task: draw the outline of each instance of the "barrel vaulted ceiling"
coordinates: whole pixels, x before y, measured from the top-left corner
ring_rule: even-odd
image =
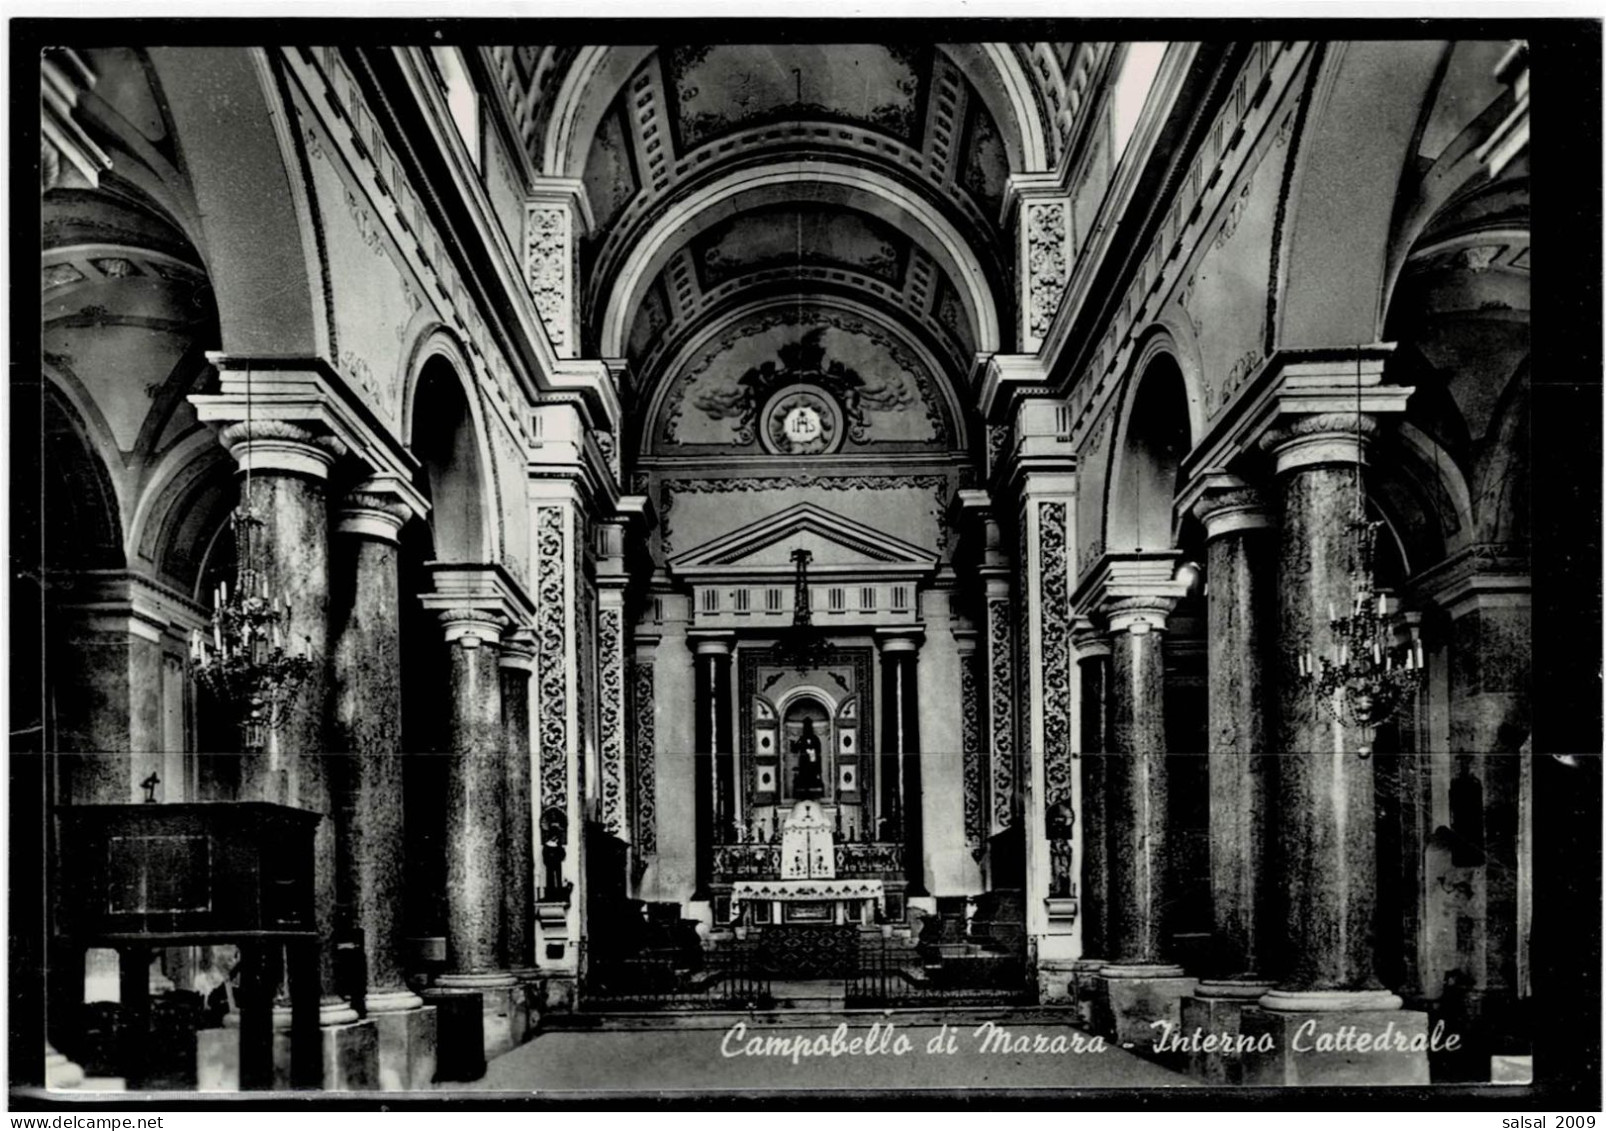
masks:
[[[1006,217],[1010,176],[1055,171],[1111,50],[1103,44],[794,44],[633,47],[519,46],[490,50],[533,170],[582,184],[591,224],[580,251],[587,345],[601,355],[629,359],[636,402],[644,403],[714,336],[744,333],[744,321],[787,304],[875,326],[955,381],[967,372],[977,351],[1011,349],[1015,255]]]

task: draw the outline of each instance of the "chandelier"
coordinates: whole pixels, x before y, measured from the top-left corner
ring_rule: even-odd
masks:
[[[1326,612],[1332,639],[1329,655],[1317,656],[1308,646],[1296,656],[1300,683],[1331,718],[1346,727],[1374,727],[1391,719],[1414,695],[1422,681],[1424,660],[1420,640],[1396,646],[1388,618],[1388,598],[1376,590],[1374,571],[1377,534],[1383,523],[1366,519],[1359,448],[1356,452],[1356,512],[1347,525],[1350,543],[1351,601],[1342,616],[1330,601]],[[1357,356],[1357,421],[1361,411],[1360,360]]]
[[[264,524],[246,503],[231,515],[237,554],[236,580],[232,591],[225,580],[215,588],[210,637],[197,628],[191,633],[190,665],[199,683],[236,713],[245,747],[254,751],[265,747],[268,733],[278,727],[300,687],[313,670],[309,637],[303,636],[294,655],[290,647],[293,613],[290,601],[269,592],[265,575],[253,566],[252,551],[257,532]]]
[[[829,661],[832,650],[825,636],[813,623],[806,569],[813,559],[810,551],[800,548],[794,550],[790,556],[795,565],[793,620],[771,651],[771,658],[782,665],[792,667],[800,674],[821,667]]]

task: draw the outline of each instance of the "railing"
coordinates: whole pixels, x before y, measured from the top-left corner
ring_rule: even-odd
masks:
[[[740,941],[702,952],[700,967],[691,970],[680,965],[680,954],[674,950],[646,951],[626,956],[597,955],[582,939],[579,1008],[585,1012],[603,1012],[673,1010],[763,1010],[775,1007],[768,974],[760,960],[756,943]]]
[[[1037,987],[1021,955],[977,955],[944,960],[940,965],[924,965],[909,948],[882,941],[881,946],[860,949],[856,969],[845,985],[846,1008],[921,1008],[1037,1004]]]
[[[896,880],[904,878],[904,846],[899,842],[837,842],[834,847],[835,872],[838,878],[873,878]],[[781,875],[781,846],[777,843],[749,842],[717,845],[713,848],[713,873],[716,882],[727,883],[742,880],[776,879]]]

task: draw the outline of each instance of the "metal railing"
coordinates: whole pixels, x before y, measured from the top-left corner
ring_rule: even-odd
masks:
[[[762,1010],[775,1008],[769,975],[760,959],[756,942],[741,940],[703,951],[697,966],[685,966],[685,958],[677,949],[649,950],[627,955],[599,954],[582,939],[579,1008],[586,1012],[624,1012],[666,1010]]]
[[[926,1008],[991,1005],[1028,1005],[1037,1003],[1037,985],[1021,955],[980,955],[942,960],[940,964],[924,964],[916,951],[883,940],[879,947],[860,948],[856,970],[845,985],[846,1008]]]

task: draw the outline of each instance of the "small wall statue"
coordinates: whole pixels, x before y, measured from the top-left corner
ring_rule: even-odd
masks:
[[[1046,833],[1050,850],[1050,896],[1057,898],[1068,898],[1074,895],[1074,853],[1072,837],[1074,832],[1075,814],[1070,804],[1063,800],[1050,806],[1045,816]]]
[[[792,752],[798,757],[793,781],[793,795],[799,798],[817,798],[823,796],[822,750],[820,741],[813,728],[813,719],[805,717],[802,722],[802,730],[799,736],[792,744]]]

